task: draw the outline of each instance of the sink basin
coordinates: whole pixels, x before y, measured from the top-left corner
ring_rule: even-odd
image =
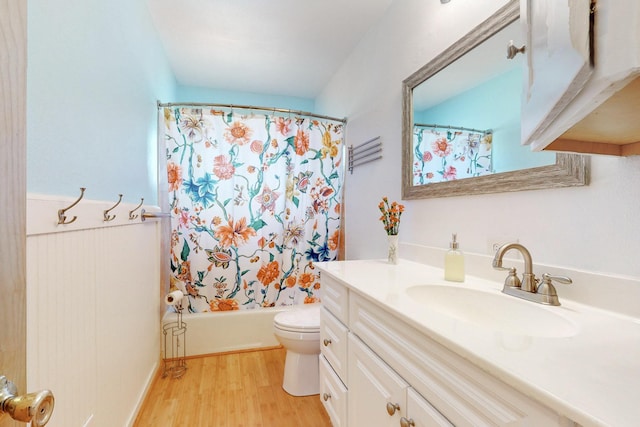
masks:
[[[575,335],[578,331],[577,325],[561,315],[552,311],[557,307],[547,307],[500,293],[452,286],[432,285],[421,285],[407,288],[406,293],[411,300],[430,309],[453,318],[504,333],[537,337],[569,337]]]

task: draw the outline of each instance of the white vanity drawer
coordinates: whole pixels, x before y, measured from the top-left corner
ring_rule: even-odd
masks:
[[[325,307],[343,323],[348,325],[348,321],[349,301],[348,303],[349,293],[347,287],[337,281],[326,273],[321,273],[322,303]]]
[[[343,427],[347,426],[347,390],[341,381],[331,367],[323,355],[319,355],[319,362],[320,384],[320,398],[331,420],[333,427]]]
[[[320,324],[320,336],[321,352],[343,382],[348,385],[346,381],[347,357],[347,343],[348,329],[335,317],[325,308],[321,309]]]

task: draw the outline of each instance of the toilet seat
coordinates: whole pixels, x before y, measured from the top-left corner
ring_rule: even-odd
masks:
[[[312,304],[312,305],[288,311],[281,312],[274,316],[274,327],[284,331],[303,333],[318,333],[320,330],[320,308],[321,304]]]

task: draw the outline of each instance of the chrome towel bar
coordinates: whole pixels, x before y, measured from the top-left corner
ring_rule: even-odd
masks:
[[[148,212],[144,209],[142,209],[141,212],[141,221],[145,221],[148,218],[170,218],[171,214],[168,212]]]

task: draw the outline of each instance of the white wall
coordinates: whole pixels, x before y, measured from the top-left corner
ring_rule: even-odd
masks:
[[[530,249],[534,262],[615,275],[640,277],[637,255],[640,251],[640,157],[620,158],[594,156],[592,160],[591,184],[587,187],[407,201],[400,229],[400,241],[446,249],[452,232],[458,232],[463,251],[487,254],[487,239],[504,236],[514,237]],[[385,257],[386,243],[376,204],[384,194],[393,200],[400,200],[401,188],[401,82],[419,68],[505,4],[506,0],[454,0],[442,6],[438,0],[396,0],[381,21],[363,39],[316,101],[316,111],[348,116],[347,143],[356,145],[379,134],[384,143],[383,159],[354,170],[353,175],[347,175],[345,202],[346,214],[347,258]]]
[[[160,228],[157,220],[130,220],[127,212],[135,207],[131,204],[121,205],[112,211],[117,217],[111,222],[103,222],[103,211],[114,203],[83,200],[68,213],[78,218],[71,225],[56,225],[57,210],[69,204],[69,200],[29,195],[27,203],[27,386],[28,390],[51,389],[56,401],[49,427],[110,427],[131,425],[159,363],[160,326]]]

